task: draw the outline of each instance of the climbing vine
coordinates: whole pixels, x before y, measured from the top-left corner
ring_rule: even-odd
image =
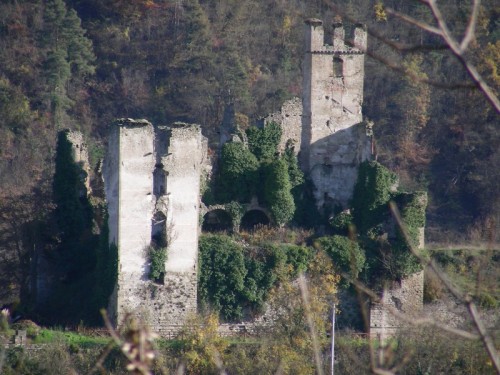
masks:
[[[369,279],[378,279],[382,278],[395,279],[400,279],[418,271],[422,268],[418,259],[411,251],[410,245],[417,249],[419,242],[420,228],[425,226],[425,211],[427,203],[426,192],[405,193],[396,191],[397,179],[396,175],[375,161],[361,163],[352,201],[353,213],[353,221],[363,247],[366,251],[367,263],[365,276]],[[393,202],[400,212],[403,223],[409,236],[409,244],[402,232],[402,228],[398,227],[391,216],[389,208],[389,202]],[[332,224],[342,224],[343,218],[337,216]]]

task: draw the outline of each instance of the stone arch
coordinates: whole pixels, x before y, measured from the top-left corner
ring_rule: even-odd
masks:
[[[255,229],[256,226],[261,225],[270,225],[271,221],[269,215],[263,210],[258,208],[254,208],[247,211],[246,212],[241,219],[240,228],[247,231],[251,231]]]
[[[202,231],[207,232],[212,232],[231,231],[233,228],[233,221],[231,216],[225,209],[221,208],[217,208],[210,210],[204,215],[203,220],[202,227]]]

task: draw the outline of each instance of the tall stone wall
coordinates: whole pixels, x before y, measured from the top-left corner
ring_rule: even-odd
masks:
[[[113,126],[109,139],[104,175],[109,217],[110,241],[118,246],[119,262],[117,285],[110,302],[110,310],[119,325],[128,313],[139,315],[155,331],[161,333],[174,325],[181,326],[188,316],[196,311],[198,233],[199,229],[199,199],[200,178],[206,153],[206,143],[198,126],[183,124],[155,128],[147,120],[120,120]],[[157,234],[164,234],[167,245],[166,273],[160,282],[149,280],[150,262],[147,248],[153,244]]]
[[[310,18],[306,23],[306,40],[304,64],[302,129],[301,138],[300,159],[303,170],[309,173],[315,185],[315,196],[317,204],[320,208],[326,203],[333,203],[346,206],[352,194],[357,175],[358,165],[371,156],[370,138],[366,131],[362,116],[364,68],[364,55],[367,37],[366,32],[362,26],[356,26],[354,32],[354,47],[347,46],[344,39],[344,30],[341,24],[334,25],[334,33],[331,44],[324,44],[324,33],[322,21]]]

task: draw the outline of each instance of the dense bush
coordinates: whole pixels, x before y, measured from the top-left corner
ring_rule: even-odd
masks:
[[[304,183],[304,174],[299,166],[298,159],[293,147],[288,143],[286,148],[283,154],[283,158],[287,164],[289,177],[292,189],[298,187]]]
[[[425,192],[406,193],[395,191],[397,176],[376,161],[362,163],[359,169],[358,179],[355,186],[352,202],[354,223],[361,242],[366,251],[368,268],[365,277],[372,280],[381,278],[400,279],[422,269],[420,261],[411,251],[411,245],[414,249],[418,248],[420,230],[425,224],[425,211],[427,204],[427,197]],[[409,242],[403,234],[403,229],[399,227],[391,215],[389,207],[391,201],[400,212],[402,220],[409,237]]]
[[[218,198],[224,202],[228,202],[233,200],[247,203],[255,192],[258,176],[259,163],[257,159],[243,143],[225,143],[222,149],[220,179],[219,177],[220,186],[218,190]]]
[[[391,197],[391,192],[395,189],[397,182],[397,176],[379,163],[374,161],[366,161],[361,164],[359,168],[357,181],[354,188],[352,203],[354,222],[357,227],[358,232],[365,232],[375,225],[381,222],[387,215],[387,205]]]
[[[251,152],[256,156],[259,161],[272,160],[276,155],[278,146],[281,138],[282,132],[280,125],[274,122],[266,123],[264,127],[260,128],[253,126],[248,128],[246,132],[248,139],[248,145]]]
[[[236,319],[241,318],[243,313],[242,309],[243,305],[245,284],[244,282],[247,274],[243,252],[241,246],[232,241],[230,237],[221,235],[201,236],[199,247],[199,276],[198,293],[201,307],[206,309],[209,307],[226,319]]]
[[[289,222],[293,217],[295,210],[295,205],[291,189],[292,188],[289,177],[287,163],[282,159],[277,159],[266,168],[266,178],[264,188],[266,204],[270,211],[276,224],[281,226]]]
[[[343,273],[354,279],[358,277],[359,273],[363,270],[365,263],[365,256],[364,252],[356,241],[353,241],[347,237],[338,235],[334,235],[334,236],[318,238],[314,243],[316,248],[324,251],[332,258],[334,266],[339,273]]]
[[[347,236],[352,228],[353,224],[353,217],[349,211],[343,211],[333,217],[328,221],[333,230],[335,234]]]
[[[147,251],[150,263],[149,278],[155,282],[162,283],[166,272],[165,263],[167,259],[167,247],[149,246],[147,249]]]
[[[242,319],[245,310],[254,311],[259,310],[267,299],[270,289],[279,281],[295,277],[306,270],[312,257],[311,249],[306,247],[292,244],[263,244],[259,246],[242,246],[234,241],[231,237],[223,235],[205,235],[200,238],[199,273],[199,279],[198,292],[200,303],[203,309],[211,309],[220,314],[226,320]]]

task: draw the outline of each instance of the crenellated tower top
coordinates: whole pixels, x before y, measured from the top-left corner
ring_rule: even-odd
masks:
[[[364,58],[367,45],[367,29],[361,24],[354,25],[352,34],[347,40],[344,25],[338,21],[333,24],[333,33],[330,42],[326,43],[323,22],[318,19],[306,19],[305,24],[305,51],[303,67],[304,74],[302,103],[303,107],[300,161],[304,171],[310,175],[316,187],[315,195],[318,208],[329,206],[345,206],[350,199],[357,174],[357,167],[360,162],[370,157],[369,142],[366,138],[366,131],[361,124],[363,120],[362,111],[364,71]]]

